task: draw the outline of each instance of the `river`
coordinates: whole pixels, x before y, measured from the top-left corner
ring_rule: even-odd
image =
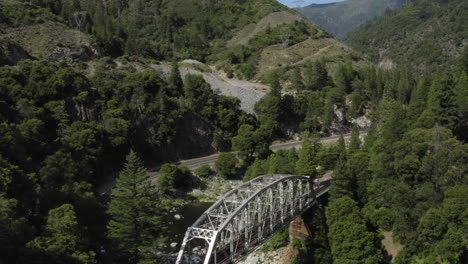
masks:
[[[187,228],[191,226],[214,202],[197,202],[192,202],[183,206],[176,212],[172,214],[169,222],[168,233],[168,238],[166,250],[167,253],[175,253],[179,250],[185,234]],[[177,214],[181,216],[181,220],[176,220],[174,216]],[[177,246],[173,248],[169,247],[171,243],[177,243]]]

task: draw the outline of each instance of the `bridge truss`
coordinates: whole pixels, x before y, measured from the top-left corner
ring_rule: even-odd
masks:
[[[292,220],[295,216],[300,215],[314,204],[317,198],[328,191],[330,184],[330,179],[311,181],[309,177],[290,175],[264,175],[256,178],[231,191],[213,205],[187,230],[175,264],[202,263],[206,264],[233,263],[236,258],[263,241],[267,237]]]

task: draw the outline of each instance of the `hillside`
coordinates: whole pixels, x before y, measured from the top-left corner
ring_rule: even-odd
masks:
[[[234,77],[242,79],[261,79],[266,74],[276,69],[302,62],[304,56],[312,59],[324,56],[333,62],[346,62],[359,63],[364,61],[359,55],[332,38],[327,32],[312,24],[299,14],[273,0],[235,1],[226,0],[214,1],[183,0],[119,1],[80,1],[72,6],[65,0],[61,0],[59,5],[53,5],[48,1],[30,1],[44,8],[40,9],[54,14],[71,27],[78,28],[91,36],[101,54],[115,58],[122,56],[130,56],[150,58],[161,61],[192,59],[213,65]],[[76,14],[82,17],[81,26],[77,25]],[[24,41],[39,43],[32,38]],[[28,36],[33,34],[22,34]]]
[[[417,0],[359,27],[345,36],[344,40],[357,50],[368,54],[373,61],[387,68],[392,67],[396,64],[410,64],[420,69],[428,67],[443,66],[450,66],[460,55],[462,50],[468,43],[468,30],[466,20],[468,16],[468,2],[463,0],[440,1],[436,0]]]
[[[77,30],[65,24],[63,20],[58,16],[54,15],[51,11],[45,8],[41,8],[35,5],[14,0],[0,0],[0,65],[12,65],[22,59],[33,57],[39,58],[44,57],[59,61],[64,60],[70,61],[74,59],[87,60],[91,59],[96,56],[98,52],[93,46],[93,41],[88,35]]]
[[[238,204],[226,198],[221,211],[206,214],[213,225],[224,222],[218,212],[241,216],[249,221],[232,221],[225,230],[197,231],[216,235],[217,239],[193,245],[188,258],[198,263],[211,246],[220,262],[230,254],[237,259],[226,239],[234,239],[238,249],[255,248],[244,235],[258,242],[268,239],[257,227],[272,225],[272,219],[285,225],[294,206],[301,211],[313,203],[290,202],[284,199],[310,199],[323,189],[287,183],[277,174],[307,177],[307,182],[333,178],[329,194],[302,217],[312,236],[308,239],[291,239],[287,228],[279,230],[260,247],[269,256],[263,263],[273,263],[279,258],[274,249],[289,247],[286,257],[296,264],[315,263],[390,263],[390,254],[395,263],[467,263],[468,196],[468,47],[459,60],[457,53],[465,43],[466,4],[458,0],[447,1],[423,0],[407,6],[376,20],[386,22],[371,33],[363,31],[361,51],[375,50],[393,69],[380,68],[293,10],[269,0],[0,0],[0,264],[126,264],[173,263],[186,231],[210,205],[203,201],[212,201],[230,191],[244,201]],[[454,55],[444,62],[462,66],[445,71],[419,73],[415,67],[398,64],[411,60],[438,64],[437,52],[417,45],[418,41],[441,45]],[[262,175],[276,182],[279,189],[271,193],[257,183],[243,183]],[[243,213],[234,207],[247,201],[260,202]],[[325,144],[320,138],[330,135],[338,141],[336,145]],[[241,185],[251,186],[255,189],[232,189]],[[426,38],[412,42],[403,42],[412,37]],[[342,135],[352,130],[348,143]],[[269,217],[265,208],[278,210]],[[271,206],[263,206],[263,193]],[[281,200],[271,198],[270,194],[283,196]]]
[[[338,37],[342,36],[356,27],[374,18],[383,14],[387,9],[398,7],[411,0],[349,0],[330,4],[315,4],[296,9],[315,24],[319,25],[329,32]]]

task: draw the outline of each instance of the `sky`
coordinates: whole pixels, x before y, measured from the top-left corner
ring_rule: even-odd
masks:
[[[322,4],[324,3],[339,2],[344,0],[302,0],[304,1],[303,4],[301,2],[301,6],[306,6],[312,4]],[[298,5],[298,3],[294,3],[298,0],[279,0],[277,1],[289,7],[297,7]]]

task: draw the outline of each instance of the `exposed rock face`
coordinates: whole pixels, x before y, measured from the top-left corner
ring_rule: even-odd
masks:
[[[311,235],[302,217],[303,216],[298,216],[296,217],[295,217],[291,223],[290,222],[289,229],[290,241],[293,241],[294,238],[303,239],[310,237]]]
[[[362,116],[355,119],[351,120],[351,123],[356,124],[359,128],[361,130],[365,130],[369,129],[372,123],[370,119],[366,116]]]
[[[238,98],[241,100],[241,109],[249,113],[253,113],[255,103],[259,101],[265,94],[265,92],[261,91],[259,87],[262,86],[254,83],[246,82],[228,82],[220,78],[212,73],[208,73],[184,67],[179,68],[183,80],[187,74],[198,74],[203,75],[206,82],[210,84],[213,90],[219,90],[220,94],[226,96],[230,96]],[[171,65],[161,65],[151,64],[150,66],[158,72],[165,77],[169,76],[171,72]]]

